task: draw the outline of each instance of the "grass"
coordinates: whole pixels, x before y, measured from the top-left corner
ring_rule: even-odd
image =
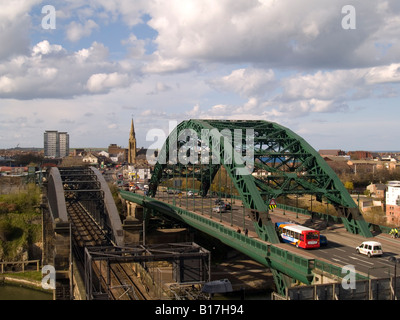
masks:
[[[28,250],[29,245],[41,240],[41,215],[36,209],[40,202],[40,188],[33,184],[27,186],[26,190],[5,195],[0,195],[0,260],[11,261],[18,259],[22,252]]]
[[[29,184],[26,189],[20,192],[15,192],[8,194],[0,195],[0,213],[36,213],[36,206],[38,206],[40,202],[40,188],[34,184]]]
[[[41,271],[25,271],[27,272],[11,273],[7,273],[1,274],[1,276],[5,276],[15,278],[27,280],[32,281],[36,281],[41,282],[42,280],[43,275],[42,275]]]

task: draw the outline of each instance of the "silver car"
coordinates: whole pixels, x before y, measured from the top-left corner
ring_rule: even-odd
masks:
[[[226,212],[225,206],[218,206],[213,208],[213,212],[216,212],[221,213]]]

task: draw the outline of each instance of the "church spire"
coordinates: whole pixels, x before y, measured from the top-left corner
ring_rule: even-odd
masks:
[[[129,137],[128,158],[128,163],[131,164],[135,164],[136,162],[136,142],[134,126],[133,118],[132,117],[130,133]]]
[[[135,139],[135,135],[134,124],[133,119],[132,117],[131,126],[130,133],[130,137],[128,138],[133,139],[131,138]]]

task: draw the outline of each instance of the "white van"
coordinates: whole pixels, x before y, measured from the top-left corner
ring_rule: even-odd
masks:
[[[374,241],[364,241],[360,246],[356,247],[356,249],[357,253],[366,255],[369,257],[376,256],[380,256],[383,254],[382,247],[381,243]]]

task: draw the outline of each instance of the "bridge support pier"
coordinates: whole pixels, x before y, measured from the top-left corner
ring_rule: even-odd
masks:
[[[71,236],[70,223],[62,221],[58,218],[53,220],[47,203],[47,199],[46,195],[42,195],[42,210],[43,220],[42,229],[44,247],[42,253],[42,266],[46,265],[53,266],[55,270],[55,289],[53,289],[53,300],[71,300],[71,271],[70,267],[71,257]]]
[[[143,229],[143,222],[135,218],[130,216],[125,219],[122,226],[124,233],[124,241],[126,245],[139,245],[141,241]]]
[[[144,208],[138,204],[128,201],[126,201],[127,216],[122,225],[124,233],[124,241],[126,245],[138,245],[143,243],[144,239],[143,240],[144,234],[143,230],[144,226]]]
[[[69,222],[57,222],[57,220],[54,224],[55,248],[54,261],[54,265],[56,272],[56,281],[55,296],[55,300],[70,300],[71,298],[71,231],[71,227]]]

